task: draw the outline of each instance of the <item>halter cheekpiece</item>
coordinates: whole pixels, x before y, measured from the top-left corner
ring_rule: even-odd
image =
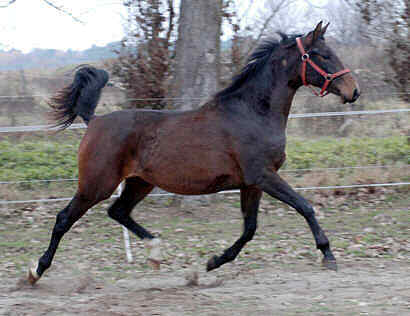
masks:
[[[301,54],[302,64],[301,76],[303,85],[308,86],[312,89],[313,93],[317,96],[323,97],[327,95],[329,92],[327,89],[329,85],[334,79],[343,75],[350,72],[350,69],[346,68],[333,74],[330,74],[326,72],[313,62],[310,58],[310,56],[305,50],[302,43],[301,37],[297,37],[296,41],[298,48]],[[306,71],[307,63],[309,63],[312,67],[316,71],[325,78],[325,82],[322,87],[319,93],[314,90],[307,82],[306,77]]]

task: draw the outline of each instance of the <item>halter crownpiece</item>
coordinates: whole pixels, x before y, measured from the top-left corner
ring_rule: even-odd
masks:
[[[301,76],[303,85],[308,86],[312,89],[313,93],[317,96],[323,97],[327,95],[329,92],[327,89],[329,85],[334,79],[343,75],[350,72],[350,69],[346,68],[333,74],[329,74],[322,69],[311,60],[309,54],[305,50],[302,43],[301,37],[297,37],[296,42],[299,50],[302,56],[301,58],[303,63],[302,64]],[[325,82],[322,87],[321,91],[319,93],[314,90],[309,84],[306,80],[306,71],[307,63],[309,63],[312,67],[316,71],[325,78]]]

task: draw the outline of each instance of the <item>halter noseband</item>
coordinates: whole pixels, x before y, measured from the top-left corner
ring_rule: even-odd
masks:
[[[303,85],[308,86],[312,89],[313,93],[317,96],[324,97],[330,92],[327,89],[329,85],[334,79],[343,75],[350,72],[350,69],[347,68],[343,70],[337,72],[333,74],[329,74],[322,69],[311,60],[309,54],[305,50],[303,46],[302,41],[299,36],[296,41],[298,48],[302,56],[301,58],[303,63],[302,64],[301,76]],[[322,87],[321,91],[318,93],[307,83],[306,78],[306,71],[307,63],[309,63],[312,67],[316,71],[325,78],[325,82]]]

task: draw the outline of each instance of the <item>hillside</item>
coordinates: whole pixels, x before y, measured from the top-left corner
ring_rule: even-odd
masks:
[[[88,49],[81,51],[76,51],[72,50],[64,51],[52,49],[35,49],[28,53],[24,53],[18,50],[13,49],[8,51],[0,50],[0,71],[8,71],[38,68],[45,69],[51,69],[61,67],[67,65],[72,65],[99,61],[105,59],[113,58],[117,55],[113,52],[121,47],[121,42],[113,42],[103,46],[94,46]]]

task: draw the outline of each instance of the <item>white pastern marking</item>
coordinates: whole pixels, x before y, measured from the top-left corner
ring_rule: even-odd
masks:
[[[161,249],[161,240],[158,238],[154,238],[152,239],[147,239],[145,242],[145,247],[147,248],[148,252],[148,259],[151,259],[159,262],[162,260]]]
[[[35,278],[37,280],[41,277],[37,274],[36,270],[37,271],[38,266],[36,264],[32,263],[32,265],[30,269],[29,270],[33,278]]]

